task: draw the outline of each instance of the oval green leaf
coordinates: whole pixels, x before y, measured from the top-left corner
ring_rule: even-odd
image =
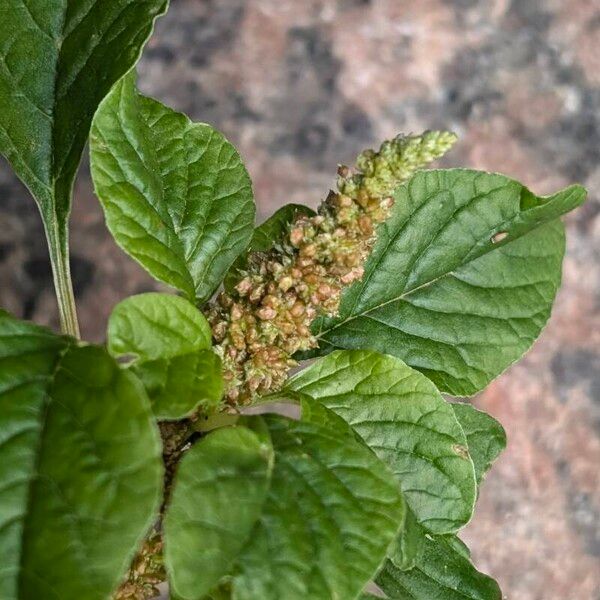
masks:
[[[164,526],[165,544],[165,559],[171,587],[177,597],[183,600],[200,600],[214,588],[222,577],[228,574],[232,564],[246,542],[259,516],[268,491],[273,459],[273,452],[268,436],[258,435],[249,429],[237,426],[218,430],[209,434],[186,452],[178,468],[170,503],[166,513]]]
[[[132,296],[119,303],[110,315],[108,326],[108,345],[110,353],[116,356],[133,355],[143,361],[147,361],[177,356],[211,347],[211,331],[208,323],[200,311],[192,304],[183,298],[174,295],[153,292]]]
[[[324,352],[337,348],[368,348],[396,356],[428,376],[440,390],[455,395],[470,395],[480,390],[522,355],[536,339],[548,318],[560,280],[564,243],[564,228],[557,218],[579,205],[585,200],[585,190],[579,186],[572,186],[550,197],[536,197],[519,183],[501,175],[462,169],[421,171],[396,191],[392,216],[377,229],[377,242],[367,262],[363,279],[351,286],[343,296],[338,317],[318,319],[313,326]]]
[[[129,366],[142,381],[149,395],[155,415],[161,419],[175,419],[184,417],[200,407],[209,410],[218,404],[223,394],[223,383],[220,358],[211,350],[211,337],[210,326],[198,309],[185,299],[174,295],[155,293],[147,293],[128,298],[117,305],[109,318],[108,333],[109,352],[118,357],[133,359]]]
[[[375,351],[337,351],[321,359],[291,379],[283,392],[310,397],[320,402],[345,420],[367,444],[394,472],[398,478],[408,505],[420,524],[434,533],[449,533],[457,530],[471,519],[476,495],[476,486],[473,464],[468,454],[466,438],[450,404],[443,399],[431,381],[395,357],[382,355]]]
[[[208,125],[193,123],[184,115],[139,94],[135,88],[135,77],[133,72],[118,83],[100,106],[94,120],[90,139],[91,167],[96,192],[104,209],[108,226],[118,244],[156,278],[184,292],[190,300],[207,301],[220,283],[232,263],[247,247],[253,232],[255,209],[250,179],[237,151],[222,135]]]
[[[6,600],[27,600],[42,598],[105,600],[116,587],[133,557],[133,553],[157,515],[162,487],[162,468],[160,440],[143,388],[133,375],[121,370],[102,348],[91,346],[81,347],[44,329],[0,313],[0,543],[0,597]]]
[[[239,573],[233,578],[233,599],[238,600],[307,600],[330,600],[357,597],[384,560],[387,548],[404,521],[404,506],[399,488],[392,474],[362,442],[347,433],[346,429],[336,430],[333,426],[335,420],[328,420],[328,428],[312,422],[290,420],[269,414],[265,419],[270,432],[275,452],[275,461],[270,490],[260,519],[238,562]]]
[[[171,358],[137,363],[131,366],[133,371],[143,383],[150,398],[155,416],[160,419],[180,419],[192,413],[199,407],[209,412],[218,405],[223,395],[222,363],[219,357],[212,350],[200,350]]]

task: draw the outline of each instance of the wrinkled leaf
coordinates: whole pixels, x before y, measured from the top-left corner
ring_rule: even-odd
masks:
[[[129,297],[118,304],[111,314],[108,325],[108,342],[109,350],[114,356],[134,355],[141,360],[145,361],[171,357],[211,347],[211,334],[210,327],[203,315],[194,305],[182,298],[174,295],[151,292]]]
[[[150,398],[154,413],[158,419],[176,419],[184,417],[201,407],[207,411],[217,406],[223,395],[223,382],[220,358],[211,350],[200,350],[171,358],[137,363],[131,366],[133,371],[140,379],[144,385]]]
[[[139,94],[135,88],[134,73],[121,80],[102,103],[94,119],[90,141],[92,174],[96,191],[104,209],[108,226],[118,244],[156,278],[184,292],[190,300],[206,301],[213,293],[238,255],[245,250],[252,236],[255,211],[250,179],[236,150],[222,135],[208,125],[193,123],[184,115]]]
[[[3,0],[0,4],[0,154],[5,155],[22,181],[27,185],[37,202],[44,220],[54,267],[67,261],[67,226],[73,182],[96,108],[115,82],[135,64],[152,29],[154,18],[166,11],[167,0],[89,0],[85,2],[59,2],[23,0]],[[63,281],[56,281],[59,295],[67,283]]]
[[[270,491],[260,519],[239,561],[239,573],[233,580],[234,600],[306,600],[329,600],[356,597],[375,573],[385,557],[387,548],[402,524],[404,516],[402,497],[393,476],[368,448],[342,430],[302,421],[293,421],[277,416],[271,415],[265,418],[271,435],[275,452],[275,462]]]
[[[143,388],[132,375],[121,370],[102,348],[91,346],[80,347],[67,338],[58,337],[43,328],[18,320],[0,312],[0,552],[0,597],[4,600],[26,600],[47,598],[105,600],[119,582],[129,564],[135,549],[157,514],[162,483],[162,467],[159,438]]]
[[[503,428],[493,417],[466,404],[452,403],[452,407],[466,437],[470,455],[474,465],[478,489],[484,476],[506,445],[506,435]],[[412,569],[422,556],[425,542],[426,532],[418,523],[409,509],[407,516],[405,526],[394,546],[393,550],[389,555],[394,565],[402,570]],[[454,535],[440,536],[455,550],[463,555],[466,559],[470,558],[469,550],[461,540]]]
[[[486,575],[476,570],[469,560],[450,543],[439,537],[432,539],[427,535],[422,558],[417,566],[410,570],[404,571],[394,566],[389,560],[377,577],[376,582],[390,600],[502,600],[502,594],[496,582]]]
[[[289,229],[289,225],[294,222],[297,217],[301,215],[311,216],[315,214],[313,210],[306,206],[298,204],[288,204],[280,208],[268,219],[255,229],[251,242],[248,248],[248,252],[267,252],[282,241]],[[239,280],[248,263],[248,253],[243,253],[236,260],[225,277],[224,284],[226,290],[231,291]]]
[[[217,405],[223,395],[223,384],[220,359],[211,350],[211,334],[209,325],[198,309],[185,299],[174,295],[155,293],[148,293],[130,297],[118,304],[110,316],[108,328],[108,347],[113,356],[134,358],[130,367],[142,381],[150,397],[155,415],[159,418],[170,419],[181,418],[201,406],[207,409]]]
[[[564,228],[557,218],[584,202],[586,192],[579,186],[572,186],[550,197],[536,197],[519,183],[504,176],[471,170],[453,169],[422,171],[397,189],[392,216],[378,228],[376,245],[367,262],[363,279],[349,288],[343,296],[338,317],[318,319],[313,325],[324,353],[334,348],[369,348],[397,356],[429,377],[440,390],[456,395],[470,395],[480,390],[526,351],[537,337],[548,318],[560,279],[564,242]]]
[[[397,475],[408,505],[420,524],[435,533],[446,533],[455,531],[469,520],[472,514],[476,493],[474,469],[467,450],[467,441],[450,404],[446,402],[428,379],[396,358],[371,351],[337,351],[316,362],[291,379],[283,393],[297,393],[317,400],[344,419]]]
[[[466,436],[470,455],[474,464],[477,484],[480,485],[485,475],[493,463],[506,446],[506,434],[501,424],[489,415],[467,404],[457,403],[452,405],[456,416]]]
[[[165,557],[171,588],[180,600],[200,600],[217,585],[221,577],[228,573],[232,563],[246,542],[259,516],[268,490],[273,454],[268,436],[260,436],[249,429],[240,426],[219,429],[205,437],[186,453],[178,468],[171,500],[165,518]]]

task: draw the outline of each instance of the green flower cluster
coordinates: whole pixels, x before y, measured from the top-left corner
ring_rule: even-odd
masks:
[[[287,237],[270,252],[249,254],[245,274],[231,293],[222,292],[208,312],[217,350],[223,361],[228,404],[235,407],[250,404],[256,397],[279,389],[296,363],[293,358],[294,353],[316,347],[317,342],[309,326],[318,315],[336,315],[341,294],[345,287],[362,278],[365,262],[375,241],[375,227],[386,219],[393,204],[392,194],[396,186],[405,181],[417,170],[443,155],[455,142],[457,136],[448,132],[429,131],[417,136],[401,136],[383,143],[379,151],[367,150],[358,157],[356,172],[343,166],[338,169],[338,192],[332,191],[320,207],[316,216],[299,216],[291,226]]]

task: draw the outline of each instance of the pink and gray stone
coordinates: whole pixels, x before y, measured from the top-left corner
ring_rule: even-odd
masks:
[[[428,0],[413,2],[390,0],[173,0],[169,14],[160,22],[139,66],[141,90],[220,129],[239,147],[253,178],[259,210],[263,218],[283,203],[300,202],[315,206],[334,183],[337,162],[351,163],[359,151],[399,132],[418,132],[427,128],[451,128],[462,138],[445,163],[497,171],[516,177],[538,193],[548,193],[576,180],[590,189],[589,203],[567,219],[568,245],[562,288],[550,323],[531,353],[472,401],[501,420],[507,431],[510,445],[485,482],[476,516],[464,534],[479,567],[497,577],[507,598],[518,600],[600,600],[600,102],[600,1],[596,0]],[[116,247],[107,232],[84,165],[78,181],[72,220],[73,273],[84,337],[101,341],[111,306],[127,295],[159,287]],[[0,306],[20,316],[57,326],[48,260],[34,203],[3,161],[0,165]]]

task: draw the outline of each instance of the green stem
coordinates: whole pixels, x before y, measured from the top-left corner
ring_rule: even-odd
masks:
[[[70,270],[67,233],[60,231],[55,219],[51,219],[46,228],[46,232],[56,295],[59,310],[62,332],[78,339],[80,335]]]

